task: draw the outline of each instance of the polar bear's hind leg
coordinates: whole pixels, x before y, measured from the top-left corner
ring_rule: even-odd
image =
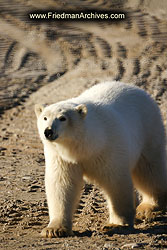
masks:
[[[139,161],[137,165],[132,174],[134,185],[142,196],[142,201],[137,208],[136,213],[136,217],[139,219],[150,219],[154,216],[152,212],[156,210],[164,210],[167,204],[167,175],[165,154],[162,149],[160,146],[160,148],[155,150],[157,151],[152,153],[152,160],[151,158],[147,156],[147,158],[143,155],[141,156]]]

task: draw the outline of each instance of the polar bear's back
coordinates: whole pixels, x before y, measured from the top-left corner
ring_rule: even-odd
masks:
[[[112,104],[116,103],[125,102],[126,99],[133,99],[138,96],[140,96],[141,99],[142,95],[144,98],[147,94],[145,92],[138,88],[134,86],[129,85],[124,83],[115,81],[110,81],[112,82],[105,82],[95,85],[81,94],[77,99],[81,102],[87,103],[85,102],[87,102],[106,104]]]
[[[89,105],[93,104],[93,106],[98,108],[92,110],[96,110],[94,114],[91,111],[90,118],[88,114],[88,119],[92,119],[93,115],[98,112],[100,115],[100,122],[103,121],[103,127],[108,127],[109,123],[113,129],[112,123],[116,121],[118,126],[121,131],[124,130],[131,140],[141,141],[141,144],[143,144],[150,138],[155,138],[155,135],[159,135],[158,140],[164,141],[164,130],[161,115],[158,106],[152,98],[143,90],[137,87],[119,82],[114,81],[112,82],[106,82],[96,85],[82,93],[79,97],[76,98],[78,103],[84,103]],[[95,126],[97,127],[97,121]],[[108,124],[105,126],[106,122]]]
[[[141,115],[145,115],[147,112],[151,117],[151,114],[159,113],[159,111],[158,107],[152,98],[143,90],[135,86],[126,84],[121,82],[113,81],[111,82],[106,82],[98,84],[89,89],[84,92],[79,96],[76,99],[77,103],[83,103],[87,104],[91,103],[99,106],[108,112],[111,110],[112,113],[115,109],[115,111],[119,113],[120,113],[121,116],[130,114],[129,115],[129,119],[135,112],[137,118],[137,113]]]
[[[120,83],[122,82],[118,82],[112,81],[114,82],[105,82],[95,85],[82,93],[77,99],[79,98],[80,101],[89,102],[94,102],[92,103],[101,102],[106,102],[114,100],[117,96],[118,98],[119,93],[121,93],[123,88],[125,88],[125,84]]]

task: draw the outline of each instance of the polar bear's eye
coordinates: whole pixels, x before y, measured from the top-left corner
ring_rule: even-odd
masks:
[[[66,117],[62,116],[58,118],[60,119],[58,120],[62,121],[66,121]]]
[[[47,119],[47,117],[44,117],[45,122]]]

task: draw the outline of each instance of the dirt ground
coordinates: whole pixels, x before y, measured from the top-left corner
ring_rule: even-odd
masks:
[[[107,222],[108,212],[102,191],[98,187],[85,183],[78,208],[75,214],[73,228],[75,236],[67,238],[47,239],[40,238],[40,232],[48,223],[48,212],[45,194],[44,181],[44,161],[43,148],[38,135],[34,110],[34,103],[51,103],[66,99],[77,95],[87,88],[101,81],[116,79],[139,86],[151,94],[160,107],[165,125],[167,118],[166,112],[167,101],[167,2],[163,1],[158,4],[156,0],[148,1],[116,1],[97,0],[93,1],[70,1],[38,0],[34,1],[18,0],[0,0],[0,132],[0,249],[48,249],[93,249],[105,250],[116,249],[167,249],[167,213],[161,214],[155,214],[155,218],[151,222],[144,221],[135,225],[135,229],[105,233],[100,229]],[[76,22],[46,22],[32,21],[27,17],[27,13],[33,10],[60,9],[89,9],[115,9],[126,12],[126,19],[118,22]]]

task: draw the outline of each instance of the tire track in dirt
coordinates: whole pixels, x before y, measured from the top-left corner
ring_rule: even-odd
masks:
[[[161,42],[161,38],[166,39],[162,22],[156,18],[151,16],[147,13],[144,14],[139,11],[129,11],[127,19],[123,22],[118,24],[108,23],[96,23],[95,31],[90,25],[79,23],[63,23],[59,26],[52,23],[47,23],[43,24],[38,22],[34,22],[24,18],[26,14],[34,5],[24,3],[17,8],[18,1],[13,1],[8,9],[9,3],[2,4],[2,9],[3,21],[1,17],[1,32],[6,41],[6,36],[12,39],[6,52],[0,51],[0,55],[4,54],[4,64],[2,68],[3,72],[1,79],[5,78],[14,79],[18,82],[18,78],[28,78],[28,82],[33,83],[38,82],[39,87],[46,83],[54,80],[69,70],[74,68],[83,60],[88,60],[97,62],[101,62],[101,66],[103,70],[108,70],[114,79],[134,82],[135,75],[138,79],[138,83],[140,81],[139,85],[144,85],[143,77],[136,73],[136,61],[142,54],[144,49],[149,42],[152,48],[156,42]],[[124,34],[129,34],[132,39],[129,44],[126,37],[122,42],[120,37],[118,40],[118,30],[123,31],[124,28]],[[136,52],[134,56],[132,51],[137,47],[132,40],[138,39],[137,44],[141,43]],[[100,6],[103,2],[93,1],[92,5]],[[51,0],[48,6],[44,0],[44,9],[54,3]],[[7,100],[11,98],[6,98],[5,104],[6,108],[10,108],[11,104],[7,105]],[[127,65],[134,69],[129,76],[129,68]],[[30,84],[25,83],[25,87],[28,89]],[[4,103],[2,102],[1,109],[3,110]],[[108,5],[107,1],[104,1],[106,7]],[[120,6],[123,6],[124,2],[120,2]],[[22,101],[18,97],[18,104]],[[104,35],[100,34],[103,29]],[[5,88],[2,88],[2,93]],[[85,6],[86,2],[82,5]]]

